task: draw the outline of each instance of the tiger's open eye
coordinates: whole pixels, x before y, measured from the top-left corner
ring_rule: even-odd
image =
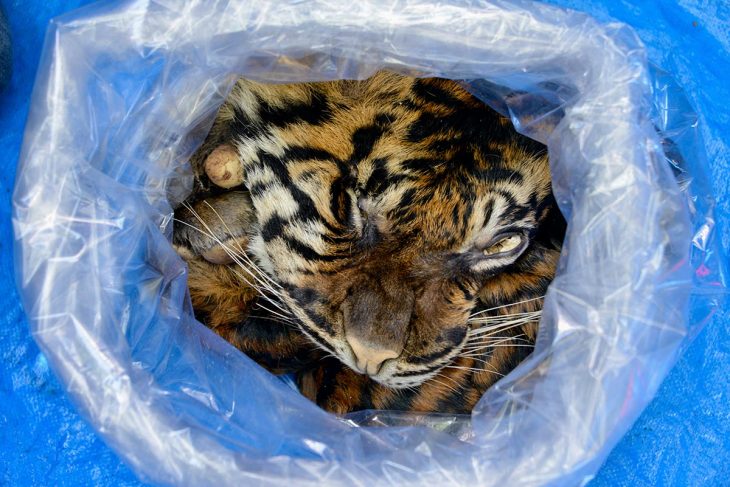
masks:
[[[492,240],[486,247],[481,250],[482,254],[489,257],[502,256],[506,256],[521,253],[524,249],[527,239],[523,234],[517,233],[511,233],[503,235]]]

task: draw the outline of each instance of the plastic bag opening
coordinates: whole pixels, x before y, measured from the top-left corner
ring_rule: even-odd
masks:
[[[180,6],[163,0],[98,4],[55,21],[50,30],[34,94],[13,200],[17,278],[34,336],[75,403],[105,439],[140,475],[159,483],[277,484],[286,479],[302,484],[496,484],[581,483],[587,480],[653,395],[681,349],[726,288],[712,217],[713,200],[706,181],[694,116],[682,96],[660,72],[650,76],[640,42],[630,30],[617,24],[601,25],[585,15],[521,1],[484,3],[372,2],[350,6],[344,13],[322,2],[238,2],[194,0]],[[471,418],[466,441],[435,428],[411,426],[363,427],[325,413],[194,321],[186,294],[185,267],[167,242],[172,205],[186,193],[185,161],[205,135],[205,128],[236,75],[271,81],[302,81],[367,77],[380,68],[473,81],[469,88],[508,113],[521,131],[548,144],[556,197],[570,225],[558,272],[547,296],[537,346],[531,357],[483,397]],[[505,100],[498,87],[542,96],[552,102],[537,106]],[[378,424],[383,413],[365,413],[359,424]],[[548,133],[539,121],[558,116],[560,123]],[[412,424],[392,417],[387,424]]]

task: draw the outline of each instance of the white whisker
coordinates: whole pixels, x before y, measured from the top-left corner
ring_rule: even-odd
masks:
[[[273,293],[281,297],[281,293],[272,287],[272,284],[280,288],[281,286],[264,273],[250,258],[245,252],[239,255],[219,238],[215,235],[209,226],[200,216],[190,204],[185,202],[183,204],[204,227],[208,232],[204,232],[196,227],[188,224],[192,228],[197,230],[212,239],[223,248],[227,255],[238,265],[253,277],[263,287]],[[248,266],[244,266],[240,260],[243,259]],[[253,273],[252,269],[256,271],[257,275]],[[224,225],[227,224],[221,219]],[[221,216],[216,213],[220,219]],[[265,282],[261,282],[262,278]]]
[[[544,295],[528,299],[513,303],[506,304],[482,310],[478,312],[471,315],[470,317],[472,317],[492,311],[499,309],[508,307],[529,302],[541,299],[543,299]]]
[[[482,363],[484,368],[483,371],[484,371],[496,374],[500,376],[504,376],[504,374],[502,374],[496,370],[492,364],[487,360],[478,356],[472,357],[468,357],[468,356],[464,358],[467,358],[473,361],[480,362]]]
[[[435,377],[430,379],[429,378],[428,383],[432,381],[448,389],[452,392],[456,393],[460,392],[454,387],[449,385],[449,384],[442,382],[438,380]],[[440,376],[443,378],[450,378],[446,376]],[[454,383],[459,384],[454,381]]]
[[[453,365],[449,365],[444,367],[446,369],[451,369],[464,370],[472,372],[483,372],[485,369],[474,367],[459,366]]]
[[[483,336],[489,336],[495,333],[515,328],[536,321],[536,317],[531,319],[526,318],[506,322],[491,326],[482,327],[468,331],[469,340]]]
[[[464,345],[464,348],[468,348],[475,345],[482,343],[499,343],[518,339],[522,341],[529,341],[528,339],[520,338],[525,336],[524,333],[516,335],[496,335],[478,336],[471,339]]]
[[[256,265],[248,256],[245,250],[241,245],[237,243],[238,248],[240,253],[240,256],[246,259],[248,264],[252,265],[261,275],[263,277],[268,280],[271,284],[281,288],[280,284],[273,280]],[[215,214],[224,226],[229,233],[229,234],[233,235],[232,231],[214,207],[205,199],[204,202]]]
[[[193,214],[206,228],[207,232],[184,221],[175,218],[175,220],[203,234],[216,241],[231,259],[243,270],[252,277],[257,284],[255,284],[245,277],[237,273],[236,274],[250,286],[259,292],[261,295],[266,296],[267,292],[271,293],[279,297],[284,297],[281,293],[275,289],[266,282],[261,280],[257,275],[252,272],[251,267],[253,267],[261,272],[250,259],[246,256],[249,266],[244,265],[241,261],[241,257],[232,250],[216,236],[211,233],[210,229],[207,225],[188,204],[187,206]],[[280,309],[284,312],[291,312],[288,310]]]
[[[275,311],[268,308],[262,304],[258,302],[254,305],[270,313],[280,319],[290,324],[296,325],[296,321],[292,319]]]

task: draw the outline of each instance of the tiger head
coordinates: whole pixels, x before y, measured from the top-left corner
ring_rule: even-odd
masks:
[[[392,388],[410,388],[433,377],[460,353],[469,334],[468,320],[491,279],[529,259],[540,227],[553,204],[548,163],[544,146],[517,134],[509,121],[479,101],[454,81],[433,78],[419,79],[381,72],[369,80],[276,85],[239,80],[219,115],[234,154],[256,218],[248,237],[248,251],[276,284],[281,298],[310,340],[354,370]]]

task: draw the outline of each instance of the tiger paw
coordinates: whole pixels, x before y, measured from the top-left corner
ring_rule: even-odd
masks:
[[[231,264],[241,259],[248,244],[248,234],[255,221],[251,201],[247,192],[232,191],[220,195],[209,197],[191,204],[187,203],[176,210],[175,215],[177,222],[173,236],[173,242],[175,249],[180,256],[189,261],[199,256],[212,264]]]
[[[207,157],[204,162],[204,169],[206,174],[212,183],[219,187],[227,189],[233,188],[243,183],[243,169],[236,150],[231,144],[223,144],[214,149]]]

